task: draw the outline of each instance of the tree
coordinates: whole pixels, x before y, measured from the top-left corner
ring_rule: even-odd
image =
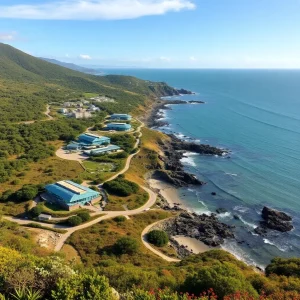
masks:
[[[75,227],[73,226],[77,226],[81,224],[82,224],[83,220],[78,216],[73,216],[69,218],[68,219],[67,221],[69,225]]]
[[[147,234],[147,238],[149,242],[156,246],[161,247],[165,246],[168,243],[169,239],[167,234],[166,233],[166,232],[159,230],[153,230]]]
[[[27,201],[30,200],[34,199],[37,195],[38,193],[38,189],[36,186],[32,185],[24,185],[21,189],[16,192],[14,196],[15,196],[16,199],[15,200],[19,202]]]
[[[89,212],[84,211],[77,214],[77,216],[81,218],[83,222],[85,222],[89,220],[90,220],[91,217],[90,216]]]
[[[127,254],[131,255],[137,252],[139,247],[137,240],[129,237],[122,237],[115,243],[114,247],[117,254]]]
[[[300,277],[300,258],[292,258],[288,259],[282,258],[273,258],[271,262],[266,268],[266,273],[268,277],[272,274],[289,276],[293,276]]]
[[[43,210],[41,206],[36,206],[32,208],[29,212],[29,213],[32,218],[36,218],[37,217],[41,214]]]

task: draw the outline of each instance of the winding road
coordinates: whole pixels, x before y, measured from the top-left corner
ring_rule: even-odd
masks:
[[[131,216],[139,214],[149,210],[156,202],[157,194],[148,188],[144,186],[139,186],[143,189],[149,194],[149,198],[147,202],[141,207],[133,210],[117,211],[98,211],[100,212],[92,215],[94,217],[98,215],[100,216],[89,222],[80,225],[75,227],[71,227],[57,224],[51,224],[16,218],[15,217],[3,216],[3,218],[9,221],[17,223],[20,225],[26,225],[34,223],[53,229],[63,229],[67,231],[67,232],[61,235],[54,249],[56,251],[60,251],[68,238],[75,232],[79,230],[87,228],[100,222],[107,219],[113,218],[119,216]],[[155,222],[157,223],[151,224],[144,229],[141,235],[142,240],[144,245],[151,251],[165,260],[169,262],[178,262],[178,259],[171,258],[156,250],[147,242],[145,237],[147,232],[149,231],[151,227],[159,222]],[[105,182],[110,181],[114,179],[120,175],[124,173],[130,168],[130,164],[133,157],[139,153],[139,150],[129,156],[124,167],[121,171],[114,175]],[[139,132],[139,135],[133,149],[137,149],[139,145],[142,136],[141,129],[145,124],[140,121],[141,125],[137,128],[136,132]],[[49,110],[50,109],[47,105],[47,110],[46,114],[50,119]]]

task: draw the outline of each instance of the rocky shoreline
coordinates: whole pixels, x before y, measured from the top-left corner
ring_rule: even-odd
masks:
[[[216,247],[221,245],[224,243],[224,239],[230,238],[234,238],[233,227],[225,224],[219,221],[215,214],[208,215],[204,214],[199,215],[195,213],[190,213],[182,209],[182,212],[177,216],[171,219],[168,219],[152,228],[165,231],[168,235],[171,243],[178,253],[181,258],[188,255],[191,253],[181,246],[175,241],[173,237],[178,236],[183,236],[193,238],[202,242],[206,245],[210,247]]]
[[[159,112],[162,110],[169,110],[172,108],[168,105],[176,105],[197,104],[202,104],[206,103],[202,101],[197,101],[193,100],[189,101],[177,100],[169,100],[169,101],[160,99],[162,100],[157,101],[157,102],[153,107],[149,117],[148,116],[147,123],[148,127],[153,128],[161,127],[169,125],[169,123],[160,119],[162,118],[162,114]]]
[[[169,134],[169,140],[166,139],[160,142],[160,146],[164,154],[159,156],[160,161],[162,162],[163,168],[155,171],[152,176],[153,179],[157,179],[165,182],[171,184],[176,187],[181,187],[189,185],[202,185],[206,183],[197,179],[195,175],[185,172],[184,167],[180,160],[184,157],[185,152],[192,152],[204,155],[211,155],[222,156],[229,153],[228,151],[215,147],[190,141],[185,141],[178,138],[173,134]],[[153,106],[152,110],[147,118],[146,122],[149,127],[160,127],[168,124],[167,122],[159,120],[161,109],[172,109],[167,105],[174,104],[205,103],[201,101],[184,101],[180,100],[168,101],[160,100]],[[185,91],[190,94],[193,92]]]
[[[263,221],[261,221],[259,226],[254,229],[255,233],[263,236],[267,234],[269,229],[278,231],[282,232],[286,232],[290,231],[294,228],[292,224],[292,218],[288,215],[286,213],[275,210],[265,206],[262,211],[262,217]]]
[[[164,154],[163,156],[159,155],[158,157],[164,165],[164,169],[157,170],[153,174],[153,178],[169,183],[177,187],[181,187],[189,185],[202,185],[206,183],[198,180],[196,176],[185,171],[181,160],[184,156],[185,152],[191,152],[198,153],[202,155],[214,155],[223,156],[226,151],[212,146],[183,141],[179,139],[173,135],[169,135],[170,140],[165,140],[161,142],[160,146]]]

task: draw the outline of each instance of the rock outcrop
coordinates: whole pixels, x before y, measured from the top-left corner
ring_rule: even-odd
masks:
[[[267,233],[268,229],[271,229],[276,230],[282,232],[287,232],[292,230],[293,228],[292,222],[292,218],[288,215],[286,213],[282,212],[266,207],[264,207],[262,211],[262,215],[263,221],[260,222],[260,226],[259,226],[255,229],[255,233],[262,235],[264,235]]]
[[[162,225],[164,230],[168,233],[169,236],[183,235],[189,237],[198,239],[204,243],[209,246],[218,246],[224,243],[224,239],[229,238],[234,238],[234,235],[232,231],[232,227],[221,222],[217,218],[215,214],[209,216],[204,214],[200,215],[193,213],[189,213],[185,211],[178,216],[173,219],[168,220]]]

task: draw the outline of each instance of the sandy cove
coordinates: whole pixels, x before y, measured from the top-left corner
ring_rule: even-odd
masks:
[[[169,184],[159,180],[155,179],[149,179],[148,182],[151,188],[163,197],[168,203],[170,207],[178,206],[182,209],[189,211],[189,210],[184,204],[179,195],[177,188]],[[205,252],[214,249],[219,249],[219,247],[209,247],[204,243],[194,238],[189,237],[180,235],[178,235],[173,237],[173,238],[179,245],[183,247],[190,252],[196,254]]]

